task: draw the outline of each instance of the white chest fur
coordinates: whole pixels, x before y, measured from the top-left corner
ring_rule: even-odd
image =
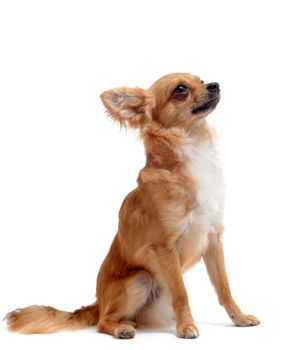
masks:
[[[207,241],[207,237],[210,232],[214,230],[216,226],[222,222],[224,202],[224,185],[223,181],[222,168],[214,142],[211,140],[200,141],[190,140],[190,142],[183,147],[183,152],[186,159],[186,168],[189,174],[195,181],[197,192],[197,205],[191,212],[188,217],[181,222],[181,226],[184,232],[185,233],[189,233],[194,229],[200,230],[200,235],[201,245]]]

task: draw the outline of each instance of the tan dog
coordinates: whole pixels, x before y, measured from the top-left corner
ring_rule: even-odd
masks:
[[[205,84],[196,76],[188,74],[171,74],[161,78],[147,90],[139,88],[119,88],[104,92],[101,96],[103,102],[111,116],[125,126],[139,128],[146,150],[146,164],[139,174],[137,188],[127,195],[120,210],[118,232],[102,265],[97,280],[97,303],[70,313],[43,306],[34,306],[16,310],[7,315],[9,329],[23,333],[48,333],[66,329],[78,329],[97,324],[98,331],[110,334],[118,338],[134,338],[136,326],[160,326],[176,321],[176,336],[183,338],[196,338],[199,334],[191,313],[182,274],[203,257],[208,273],[217,293],[220,304],[224,306],[232,321],[238,326],[253,326],[260,323],[254,316],[244,315],[231,296],[225,268],[222,243],[223,189],[222,171],[214,141],[214,134],[204,118],[214,110],[220,99],[220,92],[218,83]]]

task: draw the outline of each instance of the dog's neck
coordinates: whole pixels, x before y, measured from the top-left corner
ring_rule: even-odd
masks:
[[[166,129],[154,123],[152,123],[143,129],[141,133],[144,143],[146,151],[146,167],[166,169],[170,171],[179,171],[185,160],[186,156],[183,151],[184,147],[200,143],[212,141],[212,132],[205,119],[199,121],[196,125],[192,126],[190,130],[186,130],[174,127]]]

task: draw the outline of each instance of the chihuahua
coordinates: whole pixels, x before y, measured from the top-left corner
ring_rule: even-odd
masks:
[[[164,326],[175,322],[177,336],[181,338],[196,338],[199,334],[190,309],[188,298],[182,275],[202,258],[221,305],[224,306],[233,323],[238,326],[254,326],[260,323],[256,316],[244,315],[232,297],[225,268],[223,248],[221,239],[223,232],[222,222],[224,202],[224,190],[221,166],[216,148],[215,133],[206,121],[206,116],[214,110],[220,99],[220,86],[215,82],[206,84],[199,77],[189,74],[178,73],[167,75],[158,80],[149,89],[121,87],[106,91],[100,96],[109,115],[123,126],[133,128],[138,128],[146,149],[146,165],[140,172],[137,180],[138,186],[126,196],[120,208],[118,230],[107,255],[101,266],[97,279],[96,302],[73,312],[67,312],[44,306],[33,306],[13,311],[6,316],[9,329],[23,333],[49,333],[68,329],[73,330],[96,325],[99,332],[106,333],[118,338],[127,339],[135,337],[135,327],[151,327]]]

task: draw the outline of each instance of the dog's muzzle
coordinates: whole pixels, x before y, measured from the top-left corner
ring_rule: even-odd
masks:
[[[210,109],[214,109],[217,105],[220,99],[220,88],[218,83],[217,82],[213,82],[206,85],[206,90],[207,88],[208,93],[204,99],[201,103],[193,107],[192,112],[194,114],[204,112]]]

